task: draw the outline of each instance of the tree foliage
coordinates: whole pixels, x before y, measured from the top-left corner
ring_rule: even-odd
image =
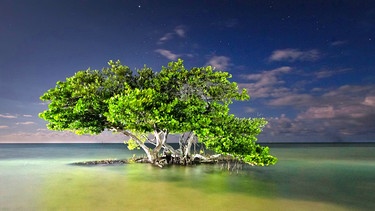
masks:
[[[276,158],[270,155],[268,147],[262,147],[256,144],[257,136],[268,122],[263,118],[239,118],[229,113],[229,105],[237,100],[248,100],[249,97],[245,89],[240,92],[236,83],[229,80],[231,76],[228,72],[216,71],[210,66],[185,69],[181,59],[170,63],[157,72],[146,66],[133,72],[129,67],[123,65],[118,61],[109,61],[108,66],[100,71],[90,69],[78,72],[64,81],[57,82],[56,86],[42,95],[41,100],[49,102],[48,109],[40,113],[40,117],[48,122],[47,127],[52,130],[68,130],[80,134],[97,134],[105,130],[111,130],[121,132],[130,137],[128,144],[130,148],[141,147],[147,154],[150,162],[158,162],[161,149],[168,150],[176,157],[191,159],[190,148],[194,137],[209,149],[224,155],[231,155],[246,162],[257,165],[268,165],[276,163]],[[168,143],[168,133],[183,134],[188,132],[193,135],[184,142],[186,151],[173,149]],[[147,147],[146,142],[153,144],[154,148]]]

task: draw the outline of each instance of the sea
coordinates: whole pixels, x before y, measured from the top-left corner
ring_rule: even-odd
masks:
[[[131,151],[123,144],[0,144],[0,210],[127,210],[158,210],[162,211],[177,210],[202,210],[206,211],[235,210],[330,210],[375,210],[375,144],[368,143],[360,144],[343,143],[339,144],[269,144],[272,154],[279,158],[277,165],[266,167],[246,167],[241,170],[228,171],[224,165],[169,166],[162,169],[148,164],[105,165],[87,166],[72,165],[71,163],[104,159],[123,159],[143,154],[141,150]]]

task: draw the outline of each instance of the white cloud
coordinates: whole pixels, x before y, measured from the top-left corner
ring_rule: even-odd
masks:
[[[375,98],[375,85],[357,86],[346,85],[319,95],[315,95],[292,93],[286,96],[273,98],[269,101],[268,105],[277,106],[289,106],[297,108],[299,112],[295,118],[288,118],[284,116],[272,118],[269,119],[269,124],[265,132],[276,136],[282,134],[286,134],[300,136],[322,135],[322,137],[331,141],[336,141],[348,138],[353,135],[360,136],[365,136],[369,137],[375,135]]]
[[[73,133],[69,132],[58,132],[41,129],[37,131],[39,132],[29,133],[23,132],[4,135],[0,135],[0,143],[124,143],[122,142],[129,139],[122,134],[116,134],[109,132],[104,132],[98,135],[92,135],[94,136],[86,135],[77,135]]]
[[[164,36],[159,39],[158,44],[162,44],[167,41],[172,39],[173,37],[173,33],[166,33]]]
[[[372,85],[363,86],[357,85],[359,86],[348,85],[344,85],[336,89],[332,90],[323,95],[325,96],[323,97],[337,97],[344,98],[348,101],[349,100],[350,102],[350,98],[355,97],[359,97],[358,95],[360,92],[362,96],[365,93],[374,93],[375,91],[374,86]]]
[[[30,118],[34,116],[30,115],[25,115],[27,114],[23,115],[23,117],[25,117]]]
[[[311,90],[313,92],[321,92],[325,90],[325,89],[320,87],[316,87]]]
[[[284,96],[275,97],[269,100],[268,105],[277,106],[289,106],[302,108],[306,108],[306,117],[312,117],[327,115],[326,117],[349,116],[353,117],[358,116],[366,116],[366,113],[370,113],[375,111],[371,111],[375,105],[375,99],[374,94],[375,86],[371,85],[361,86],[344,85],[336,89],[328,90],[325,94],[324,92],[320,95],[315,94],[297,93],[293,93],[291,92]],[[330,112],[329,116],[327,112]],[[334,114],[334,116],[330,115]]]
[[[271,110],[288,112],[288,116],[284,115],[268,118],[269,123],[266,127],[259,140],[266,141],[273,141],[279,138],[283,141],[357,141],[353,138],[361,138],[362,141],[374,140],[375,134],[375,85],[346,85],[335,88],[314,87],[307,91],[299,81],[284,81],[285,76],[292,74],[293,69],[288,66],[278,68],[257,73],[245,75],[241,75],[241,80],[249,80],[249,82],[238,84],[240,88],[247,88],[249,95],[253,98],[262,98],[260,102],[267,106]],[[336,70],[323,70],[312,74],[317,78],[322,78],[329,77],[350,69],[338,69]],[[304,75],[311,78],[311,74]],[[301,74],[300,70],[295,73]],[[249,107],[245,106],[244,111]],[[261,113],[263,109],[258,109]]]
[[[370,110],[374,110],[372,109],[365,108],[364,106],[357,104],[353,104],[355,105],[348,105],[338,106],[334,111],[334,116],[332,117],[345,118],[361,118],[371,114],[375,114],[375,112]]]
[[[375,107],[375,96],[367,96],[363,102],[363,104],[368,106]]]
[[[254,74],[243,75],[242,74],[243,78],[250,80],[257,80],[257,82],[258,86],[273,85],[281,82],[277,79],[277,75],[279,75],[285,73],[289,73],[292,69],[293,68],[286,66],[284,66],[282,67],[267,71],[263,71],[262,73]]]
[[[314,49],[306,51],[302,51],[298,49],[283,49],[281,50],[277,50],[273,51],[272,55],[269,57],[269,61],[273,62],[274,61],[286,61],[290,62],[299,61],[314,61],[320,58],[320,53],[318,50]]]
[[[298,126],[298,122],[294,121],[286,116],[287,115],[283,114],[279,117],[272,117],[268,119],[268,123],[265,128],[267,133],[269,133],[272,135],[276,135],[290,133],[295,133],[299,131],[300,131],[300,127]]]
[[[230,64],[230,58],[225,56],[214,56],[209,59],[209,60],[206,64],[214,67],[219,70],[226,70]]]
[[[278,77],[292,72],[292,68],[288,66],[282,66],[284,67],[277,68],[272,70],[264,71],[260,73],[253,74],[241,75],[242,78],[255,82],[249,83],[240,83],[239,86],[241,88],[246,88],[251,97],[256,97],[260,98],[269,97],[283,96],[291,91],[290,89],[285,87],[280,87],[279,85],[286,83]]]
[[[328,118],[332,118],[335,116],[335,112],[333,106],[325,106],[321,107],[311,107],[307,109],[307,111],[298,115],[297,119],[319,119]]]
[[[172,53],[171,51],[164,49],[158,49],[154,51],[156,52],[170,60],[176,60],[182,55]]]
[[[348,116],[346,117],[340,117],[324,118],[323,115],[335,115],[331,113],[335,111],[328,108],[315,110],[310,108],[309,112],[314,111],[314,116],[311,118],[298,116],[297,118],[277,117],[268,119],[269,123],[264,130],[264,134],[271,136],[271,140],[280,137],[281,141],[292,141],[284,138],[291,137],[299,137],[299,141],[341,141],[345,140],[358,141],[357,137],[362,137],[364,141],[372,141],[375,134],[375,124],[373,120],[375,117],[374,113],[371,115],[353,118]],[[287,137],[282,138],[285,134]],[[314,139],[308,139],[312,137]]]
[[[335,41],[330,44],[332,46],[341,46],[347,44],[347,41],[345,40],[337,40],[339,41]]]
[[[326,78],[330,77],[336,73],[333,71],[325,70],[321,70],[323,71],[319,71],[315,73],[315,75],[318,79],[322,78]]]
[[[178,37],[184,38],[186,35],[186,31],[187,31],[185,26],[181,25],[179,25],[174,28],[173,32],[169,32],[165,34],[159,39],[157,44],[161,45],[177,36]]]
[[[245,107],[245,112],[248,113],[253,113],[257,110],[255,108],[249,107]]]
[[[185,38],[186,36],[187,27],[186,27],[183,25],[179,25],[175,27],[172,32],[169,32],[165,34],[158,40],[157,44],[160,45],[161,45],[176,38]],[[157,53],[158,53],[166,58],[170,60],[176,60],[183,55],[187,56],[188,57],[193,57],[193,54],[186,53],[182,54],[176,54],[169,50],[160,48],[155,50],[153,50]]]
[[[10,127],[6,125],[0,125],[0,129],[6,129]]]
[[[277,106],[304,106],[308,105],[313,101],[313,97],[311,95],[307,94],[298,94],[288,93],[288,95],[278,97],[269,101],[268,105]]]
[[[331,76],[345,72],[351,70],[350,68],[341,68],[343,69],[339,69],[331,70],[325,69],[315,72],[314,74],[318,79],[331,77]]]
[[[17,118],[17,116],[8,114],[0,114],[0,118],[13,119]]]
[[[180,37],[184,38],[186,33],[186,27],[182,25],[178,25],[180,26],[177,26],[174,30],[176,34]]]
[[[27,121],[25,122],[17,122],[16,125],[31,125],[35,124],[35,122]]]

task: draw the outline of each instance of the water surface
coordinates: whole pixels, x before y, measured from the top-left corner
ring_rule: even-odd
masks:
[[[190,167],[181,167],[177,166],[161,169],[145,164],[88,167],[68,165],[73,162],[112,158],[123,159],[142,152],[140,151],[130,151],[122,144],[0,144],[0,210],[371,210],[375,205],[375,148],[372,144],[358,145],[349,144],[343,145],[271,145],[271,153],[279,158],[278,164],[270,167],[255,167],[247,168],[239,173],[222,171],[220,166],[202,165]]]

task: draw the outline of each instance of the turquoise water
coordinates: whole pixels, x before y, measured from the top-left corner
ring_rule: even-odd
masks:
[[[202,165],[190,167],[175,166],[161,169],[145,164],[138,164],[111,166],[97,166],[91,167],[68,165],[73,162],[112,158],[122,159],[137,154],[142,154],[142,151],[130,151],[122,144],[0,144],[0,210],[372,210],[375,206],[375,144],[343,144],[339,145],[325,144],[283,144],[271,145],[271,153],[279,158],[278,164],[270,167],[250,167],[238,173],[222,171],[220,166]]]

